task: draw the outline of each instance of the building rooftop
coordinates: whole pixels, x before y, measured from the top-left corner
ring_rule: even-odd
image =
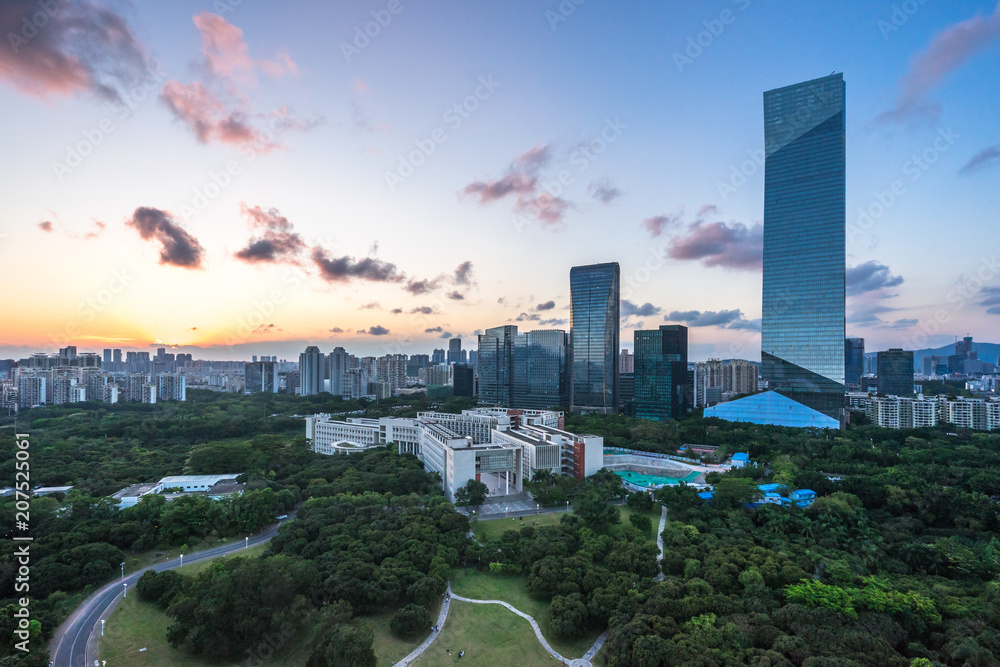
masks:
[[[211,483],[213,484],[224,479],[236,479],[241,473],[233,473],[231,474],[203,475],[184,475],[168,476],[161,479],[160,483],[166,487],[177,486],[200,483],[204,484]]]
[[[111,495],[111,498],[120,499],[127,497],[140,497],[154,491],[159,485],[158,483],[137,483],[139,484],[134,484]]]

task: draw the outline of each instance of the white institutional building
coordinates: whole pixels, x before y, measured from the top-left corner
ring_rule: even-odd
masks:
[[[401,454],[413,454],[423,462],[426,470],[439,473],[442,479],[442,487],[449,500],[454,501],[456,491],[474,479],[486,484],[492,496],[524,492],[523,483],[540,470],[583,478],[596,472],[603,466],[603,437],[573,434],[561,429],[564,413],[539,410],[512,410],[504,408],[479,408],[456,414],[428,412],[413,418],[350,419],[335,422],[329,414],[318,414],[306,418],[306,436],[315,452],[323,454],[347,454],[361,452],[376,446],[395,445]]]

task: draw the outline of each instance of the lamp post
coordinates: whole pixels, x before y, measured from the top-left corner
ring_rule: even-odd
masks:
[[[124,578],[124,568],[125,564],[123,561],[121,564],[121,575],[122,581]]]
[[[180,554],[180,566],[183,567],[183,554]]]
[[[536,515],[539,514],[540,510],[540,508],[538,503],[536,503]]]
[[[245,537],[245,550],[249,549],[248,548],[248,537]]]
[[[123,598],[127,598],[127,582],[123,584],[124,586],[124,593]]]
[[[101,619],[102,628],[101,635],[101,636],[105,636],[104,635],[105,620]]]

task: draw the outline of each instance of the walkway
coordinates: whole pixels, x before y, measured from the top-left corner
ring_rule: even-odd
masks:
[[[662,571],[662,562],[664,555],[664,551],[665,547],[662,535],[665,529],[667,514],[667,509],[665,505],[661,505],[661,517],[659,523],[657,534],[657,544],[659,551],[658,566],[660,567],[660,571],[655,578],[656,581],[661,581],[664,579],[664,575]]]
[[[564,664],[574,667],[591,667],[593,658],[602,647],[609,633],[605,630],[597,639],[593,645],[582,658],[572,659],[566,658],[552,648],[543,635],[538,624],[533,617],[517,609],[505,601],[499,600],[481,600],[468,598],[452,593],[449,582],[436,627],[425,641],[399,662],[394,663],[394,667],[398,666],[405,667],[420,656],[436,639],[440,633],[447,619],[452,599],[475,604],[498,604],[528,621],[541,645],[550,655]]]
[[[449,582],[446,590],[435,628],[429,636],[415,649],[409,654],[393,665],[406,666],[422,654],[436,639],[440,633],[448,616],[452,596]]]

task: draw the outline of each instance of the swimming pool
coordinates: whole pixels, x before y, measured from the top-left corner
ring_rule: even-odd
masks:
[[[631,484],[648,488],[653,488],[665,485],[677,485],[682,482],[687,484],[690,483],[703,473],[698,471],[694,471],[683,477],[670,477],[650,475],[636,472],[620,471],[615,471],[615,473]]]

